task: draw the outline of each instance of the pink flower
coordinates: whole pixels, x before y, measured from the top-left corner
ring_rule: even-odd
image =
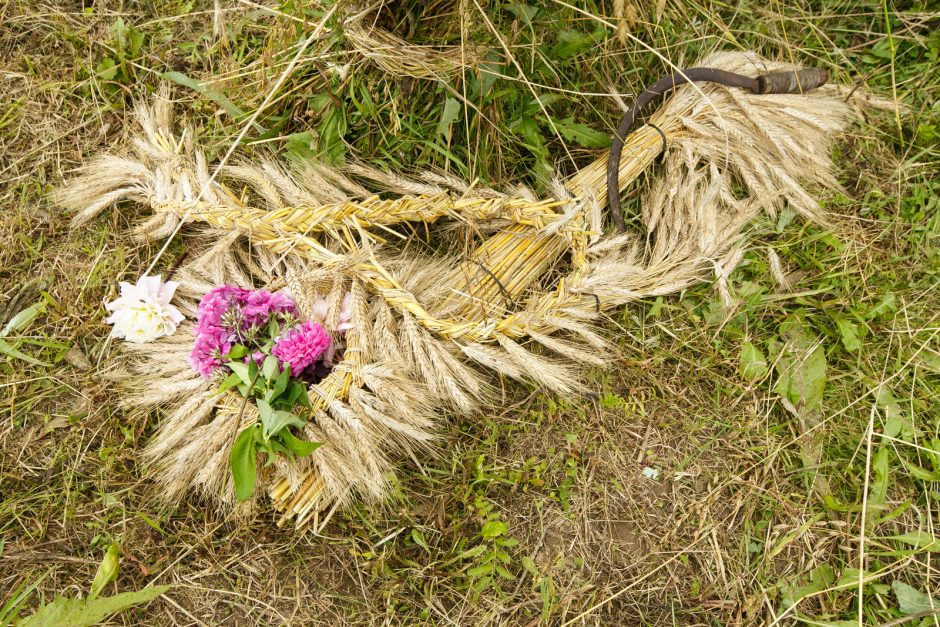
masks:
[[[294,301],[287,295],[280,293],[271,293],[264,290],[256,290],[247,294],[243,300],[242,309],[243,322],[247,326],[261,326],[266,324],[271,315],[282,314],[292,314],[296,311]]]
[[[261,366],[263,363],[266,357],[265,353],[262,351],[256,351],[249,355],[244,358],[244,362],[247,364],[254,360],[255,365]]]
[[[338,324],[336,331],[344,333],[355,326],[352,321],[352,293],[347,293],[344,297],[340,312]]]
[[[326,351],[330,344],[330,339],[326,332],[320,324],[308,321],[291,329],[275,343],[271,353],[283,363],[290,366],[292,375],[297,375],[315,361]]]
[[[229,331],[221,327],[204,329],[197,332],[193,347],[188,359],[189,363],[193,369],[205,378],[210,378],[215,369],[222,365],[222,357],[231,350],[233,338]]]
[[[213,288],[201,300],[197,310],[197,326],[214,326],[221,325],[223,316],[231,306],[246,297],[249,291],[235,286],[224,285]]]
[[[295,303],[288,295],[281,293],[271,293],[265,290],[252,290],[230,285],[222,285],[212,289],[202,299],[197,310],[197,323],[194,329],[195,338],[189,361],[192,368],[205,378],[210,378],[215,370],[222,366],[222,359],[231,349],[234,344],[242,341],[243,333],[253,327],[263,327],[272,316],[294,315]],[[231,311],[235,315],[227,316]]]
[[[337,333],[344,333],[355,326],[352,322],[352,293],[346,293],[342,301],[335,329],[332,330]],[[310,314],[313,319],[324,326],[329,326],[333,322],[326,319],[329,317],[329,304],[326,298],[320,297],[315,300],[311,307]]]

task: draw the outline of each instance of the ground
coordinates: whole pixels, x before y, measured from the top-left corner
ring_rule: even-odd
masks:
[[[748,253],[730,280],[737,306],[726,308],[711,285],[627,306],[606,325],[623,349],[614,369],[593,374],[584,397],[566,399],[507,383],[500,411],[447,423],[435,456],[402,465],[387,503],[340,510],[320,535],[276,528],[267,517],[237,524],[197,498],[173,511],[158,509],[136,457],[160,418],[129,419],[105,375],[120,360],[101,308],[119,280],[134,279],[163,244],[131,241],[128,212],[111,212],[78,230],[47,196],[84,159],[126,140],[133,103],[167,82],[217,157],[225,151],[332,2],[232,0],[0,0],[0,328],[0,535],[0,624],[58,597],[85,596],[109,545],[120,546],[120,573],[104,594],[172,584],[160,598],[110,618],[125,624],[470,624],[771,625],[937,624],[940,590],[937,500],[940,496],[940,297],[940,178],[940,13],[927,2],[692,2],[688,0],[513,3],[489,0],[376,3],[374,23],[413,43],[452,47],[451,64],[422,79],[394,72],[407,58],[370,59],[353,45],[336,16],[354,12],[341,4],[312,46],[320,60],[300,61],[241,148],[341,160],[354,155],[389,168],[438,168],[494,186],[519,181],[538,187],[553,166],[565,172],[594,158],[620,114],[610,90],[632,95],[664,73],[662,56],[681,65],[712,49],[754,49],[768,57],[827,67],[835,81],[868,90],[892,103],[886,110],[869,112],[836,142],[843,194],[819,193],[831,224],[809,225],[787,213],[755,225]],[[638,215],[639,194],[632,194],[627,214]],[[174,242],[162,268],[183,252]]]

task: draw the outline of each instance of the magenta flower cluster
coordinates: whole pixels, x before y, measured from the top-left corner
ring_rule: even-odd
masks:
[[[230,285],[222,285],[211,290],[204,296],[197,310],[197,323],[194,330],[195,340],[189,359],[190,366],[204,378],[209,378],[216,369],[222,366],[223,358],[232,348],[234,344],[243,342],[251,333],[264,326],[273,316],[284,321],[291,320],[297,310],[292,299],[285,294],[269,292],[265,290],[252,290]],[[297,346],[297,340],[292,340],[290,346]],[[295,348],[289,354],[299,354]]]
[[[287,295],[260,290],[252,290],[230,285],[222,285],[211,290],[203,297],[197,310],[197,323],[194,331],[195,339],[189,358],[190,366],[203,377],[208,378],[223,365],[223,359],[236,343],[252,344],[249,358],[260,364],[264,358],[264,352],[256,349],[265,341],[259,341],[256,334],[273,318],[284,324],[292,323],[296,314],[295,302]],[[314,322],[305,322],[289,329],[276,340],[271,352],[284,366],[289,365],[294,376],[298,376],[326,353],[330,345],[330,338],[322,326]]]
[[[292,374],[298,374],[305,370],[327,351],[330,345],[330,338],[322,326],[314,322],[308,321],[293,328],[277,340],[271,352],[283,364],[290,366]]]

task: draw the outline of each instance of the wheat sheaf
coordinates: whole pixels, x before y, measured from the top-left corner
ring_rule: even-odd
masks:
[[[221,283],[289,290],[302,314],[316,299],[327,298],[334,319],[347,292],[352,295],[353,322],[343,361],[308,392],[313,404],[305,436],[324,445],[308,457],[289,462],[282,458],[260,472],[262,490],[278,512],[277,523],[318,527],[348,499],[382,500],[394,464],[431,448],[444,416],[478,412],[492,402],[494,375],[530,382],[562,395],[576,394],[583,367],[603,367],[614,354],[602,323],[607,312],[634,300],[674,293],[716,275],[720,292],[743,252],[743,230],[761,211],[771,215],[787,206],[807,220],[826,221],[815,196],[823,189],[839,189],[830,158],[831,143],[857,111],[839,86],[829,85],[802,95],[758,95],[720,85],[682,86],[626,142],[619,168],[619,187],[624,190],[664,152],[664,165],[651,178],[642,201],[641,227],[626,233],[605,233],[601,212],[607,194],[605,154],[569,178],[556,180],[544,199],[525,189],[489,190],[434,172],[405,176],[352,161],[339,168],[308,162],[287,164],[264,156],[225,166],[216,178],[191,129],[176,118],[166,92],[136,109],[140,130],[125,154],[99,156],[59,190],[56,199],[81,225],[111,207],[138,204],[146,209],[135,236],[160,239],[181,230],[191,254],[177,272],[179,308],[191,316],[201,295]],[[142,455],[165,500],[172,504],[195,490],[231,512],[253,510],[264,497],[236,506],[227,460],[235,434],[257,416],[239,409],[241,397],[221,393],[187,366],[191,332],[183,325],[175,335],[150,344],[127,346],[124,373],[126,406],[136,411],[160,410],[160,425]],[[708,55],[699,65],[751,75],[791,68],[747,52]]]

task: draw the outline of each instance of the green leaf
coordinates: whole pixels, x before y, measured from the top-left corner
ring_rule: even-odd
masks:
[[[477,566],[472,568],[467,571],[467,576],[474,578],[484,575],[492,573],[495,568],[495,564],[493,562],[489,562]]]
[[[443,137],[446,142],[450,142],[452,135],[452,126],[458,120],[461,109],[461,103],[456,99],[451,97],[447,97],[442,112],[441,117],[436,128],[436,135]]]
[[[916,531],[894,536],[888,536],[887,539],[901,542],[910,545],[920,551],[935,552],[940,552],[940,540],[928,532],[921,530]]]
[[[477,557],[487,550],[487,546],[480,544],[462,552],[455,557],[454,560],[463,560],[472,558]]]
[[[306,385],[300,381],[295,381],[290,383],[286,400],[289,406],[293,407],[299,404],[307,408],[311,408],[311,404],[308,397]]]
[[[853,352],[859,349],[862,344],[858,334],[857,325],[851,322],[847,319],[841,316],[833,316],[840,334],[843,345],[848,352]]]
[[[838,588],[850,588],[857,587],[859,580],[859,578],[864,576],[864,571],[861,571],[857,568],[845,568],[834,586]]]
[[[902,457],[901,461],[907,471],[916,479],[927,482],[940,481],[940,472],[932,472],[918,465],[908,461]]]
[[[415,543],[421,547],[426,551],[431,552],[422,533],[416,528],[412,528],[411,533],[411,538]]]
[[[319,156],[323,158],[330,164],[340,164],[344,159],[346,147],[343,139],[347,130],[347,124],[344,109],[331,107],[318,127],[319,140],[318,147]]]
[[[302,131],[304,132],[294,133],[287,136],[285,144],[285,148],[289,154],[304,160],[313,160],[317,157],[314,149],[315,143],[313,134],[309,131]]]
[[[522,566],[532,577],[536,578],[540,576],[540,573],[537,566],[532,558],[524,554],[521,559]]]
[[[126,38],[127,29],[124,21],[122,17],[118,17],[112,24],[110,31],[115,50],[119,58],[123,60],[127,46],[127,36]]]
[[[783,581],[778,585],[781,591],[781,602],[784,608],[792,606],[808,595],[819,593],[828,588],[835,582],[836,578],[832,568],[825,564],[814,569],[804,584],[796,584],[797,578],[790,578]]]
[[[225,356],[226,359],[231,360],[238,360],[243,358],[249,354],[249,350],[246,346],[239,344],[235,344],[229,351]]]
[[[87,627],[101,623],[109,616],[127,609],[150,601],[165,593],[172,586],[156,586],[137,591],[121,593],[113,596],[86,600],[58,597],[52,602],[39,608],[36,613],[20,622],[20,627]]]
[[[220,385],[218,391],[220,394],[238,385],[241,381],[241,377],[236,373],[231,373]]]
[[[96,76],[103,80],[108,81],[113,80],[117,76],[118,68],[114,60],[109,57],[105,57],[98,65],[95,72]]]
[[[259,414],[260,420],[263,426],[274,419],[274,410],[268,402],[260,398],[255,400]]]
[[[532,6],[527,4],[516,2],[510,2],[504,6],[508,10],[525,26],[530,26],[533,20],[539,11],[538,7]]]
[[[508,530],[506,524],[500,521],[490,521],[483,525],[480,534],[484,539],[490,540],[500,536]]]
[[[896,580],[892,582],[891,587],[897,599],[900,611],[905,615],[911,615],[923,612],[928,612],[940,607],[940,603],[932,599],[929,595],[922,592],[905,583]]]
[[[262,375],[264,379],[269,381],[273,379],[278,369],[278,359],[272,355],[268,355],[263,362],[262,371]]]
[[[303,457],[310,454],[320,447],[323,443],[303,440],[293,435],[289,429],[284,429],[279,434],[283,443],[292,453],[298,457]]]
[[[895,438],[900,435],[903,439],[908,440],[914,435],[913,426],[911,420],[905,420],[899,403],[892,391],[886,386],[882,385],[877,388],[876,397],[876,403],[881,410],[884,416],[884,434],[890,437]]]
[[[9,357],[22,360],[37,366],[47,367],[51,367],[52,364],[47,363],[32,357],[20,351],[1,338],[0,340],[0,353]]]
[[[225,364],[238,376],[241,381],[247,385],[252,385],[253,380],[253,376],[250,370],[250,365],[241,362],[229,361]]]
[[[793,316],[780,325],[780,334],[785,343],[777,360],[775,367],[778,377],[774,390],[786,399],[800,412],[815,412],[821,403],[826,382],[827,363],[824,348],[810,328],[799,316]]]
[[[768,370],[768,363],[764,355],[759,348],[750,342],[743,342],[741,349],[739,368],[740,375],[751,381],[756,381],[765,375]]]
[[[533,153],[536,158],[535,167],[535,175],[540,184],[544,184],[552,177],[554,170],[549,160],[549,156],[541,130],[533,118],[525,117],[518,121],[514,128],[521,134],[527,148]]]
[[[888,293],[874,306],[866,313],[866,318],[870,319],[883,316],[888,313],[894,311],[896,307],[896,296],[892,293]]]
[[[285,366],[276,380],[274,384],[272,398],[275,399],[282,395],[290,382],[290,365],[285,363]]]
[[[267,439],[278,434],[288,426],[303,427],[306,423],[291,412],[283,410],[274,410],[269,403],[262,399],[256,399],[259,412],[259,416],[263,427],[264,438]]]
[[[235,439],[230,454],[230,461],[235,487],[237,501],[244,501],[250,498],[254,492],[256,480],[256,460],[255,449],[256,427],[252,426],[242,431]]]
[[[119,568],[120,546],[112,541],[101,563],[98,568],[90,589],[88,600],[93,600],[97,598],[103,590],[106,585],[117,577]]]
[[[132,58],[137,57],[144,41],[144,34],[134,26],[130,26],[127,32],[128,48],[128,55]]]
[[[595,43],[594,35],[573,30],[560,30],[557,35],[557,42],[550,50],[551,59],[566,59],[585,51]]]
[[[10,333],[23,330],[37,317],[46,311],[46,302],[42,300],[24,309],[11,318],[0,332],[0,338],[6,338]]]
[[[169,71],[161,74],[161,78],[191,89],[210,99],[220,107],[229,115],[236,119],[241,119],[245,117],[245,112],[221,92],[213,88],[201,81],[190,77],[178,71]],[[264,128],[255,122],[254,127],[264,133]]]
[[[574,122],[573,115],[563,119],[557,119],[553,118],[554,125],[563,138],[578,145],[588,148],[605,148],[609,147],[611,140],[610,136],[603,132],[595,130],[584,124]]]

